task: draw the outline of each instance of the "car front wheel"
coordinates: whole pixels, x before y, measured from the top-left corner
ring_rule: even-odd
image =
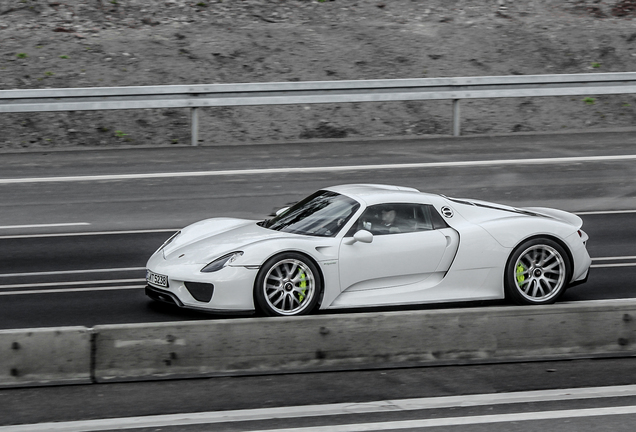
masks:
[[[255,298],[257,306],[268,316],[288,316],[308,314],[317,306],[322,290],[322,282],[320,274],[314,263],[301,254],[289,252],[281,254],[271,258],[262,265],[257,277],[255,285]]]
[[[569,280],[570,270],[569,258],[562,246],[550,239],[539,238],[529,240],[518,246],[511,255],[507,263],[504,283],[507,298],[521,305],[553,304],[564,291]]]

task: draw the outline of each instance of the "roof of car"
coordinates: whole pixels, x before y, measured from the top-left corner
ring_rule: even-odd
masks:
[[[409,201],[411,200],[420,201],[423,197],[431,195],[421,192],[415,188],[389,185],[377,184],[348,184],[329,187],[324,189],[360,199],[370,204],[374,203],[390,201]]]

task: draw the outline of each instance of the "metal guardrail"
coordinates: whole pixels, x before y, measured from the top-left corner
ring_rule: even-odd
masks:
[[[339,81],[221,84],[152,86],[91,88],[0,90],[0,113],[67,111],[167,108],[190,108],[192,112],[192,145],[198,145],[198,109],[206,107],[264,105],[403,101],[424,100],[453,100],[453,135],[460,136],[460,100],[464,99],[618,94],[636,93],[636,72],[615,73],[509,76]]]

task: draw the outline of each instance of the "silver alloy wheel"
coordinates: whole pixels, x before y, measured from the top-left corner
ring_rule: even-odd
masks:
[[[554,248],[548,245],[542,244],[538,244],[530,247],[521,254],[515,264],[514,269],[515,274],[514,277],[516,287],[520,295],[532,302],[544,302],[551,299],[560,293],[565,281],[567,271],[565,262],[561,254]]]
[[[295,315],[300,313],[310,305],[316,293],[316,283],[314,275],[309,266],[302,261],[295,259],[284,259],[275,263],[268,271],[263,281],[264,298],[271,309],[281,315]]]

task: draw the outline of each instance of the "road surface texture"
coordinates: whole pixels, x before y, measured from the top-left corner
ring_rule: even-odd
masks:
[[[212,216],[235,216],[259,219],[321,187],[344,182],[398,184],[452,196],[482,199],[518,206],[553,206],[580,214],[590,238],[588,248],[594,261],[589,283],[567,292],[562,301],[634,297],[636,250],[636,155],[633,133],[526,135],[449,139],[353,141],[289,145],[157,149],[74,151],[2,154],[0,166],[0,329],[138,322],[213,319],[218,317],[150,303],[143,295],[144,264],[148,256],[175,230],[189,223]],[[250,377],[0,390],[0,432],[19,430],[106,430],[137,427],[142,431],[345,430],[520,431],[548,430],[573,431],[604,430],[631,431],[636,418],[635,359],[602,359],[570,361]],[[56,425],[25,426],[47,422],[61,422]]]

